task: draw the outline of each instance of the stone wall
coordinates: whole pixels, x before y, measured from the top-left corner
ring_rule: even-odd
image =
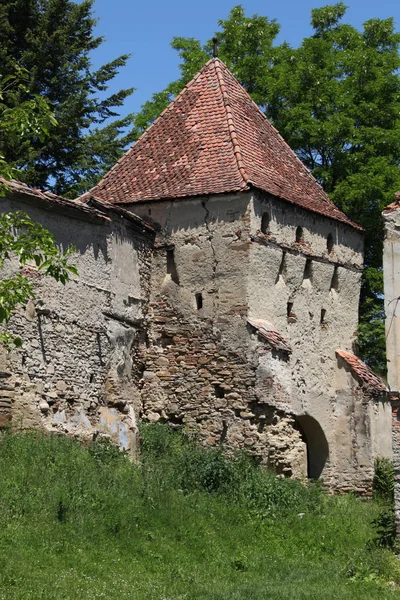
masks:
[[[90,206],[29,198],[20,194],[3,200],[3,211],[23,209],[54,233],[60,246],[76,245],[74,260],[80,273],[65,286],[43,277],[33,266],[24,270],[35,282],[36,298],[14,316],[9,326],[25,340],[23,349],[0,355],[0,425],[9,422],[22,428],[39,427],[90,439],[102,432],[133,453],[136,443],[136,417],[153,422],[162,420],[197,431],[200,441],[213,446],[223,444],[227,451],[246,449],[262,463],[287,476],[322,478],[331,489],[370,492],[375,456],[389,456],[390,411],[385,396],[372,394],[335,352],[339,349],[351,351],[356,328],[362,259],[362,235],[350,228],[265,195],[243,193],[166,202],[140,203],[127,208],[156,225],[158,236],[137,217],[120,209],[97,206],[95,199]]]
[[[11,318],[9,329],[23,339],[23,348],[8,353],[3,349],[0,358],[0,369],[11,374],[3,382],[1,395],[12,400],[8,417],[14,426],[24,428],[43,428],[91,439],[100,432],[104,432],[126,449],[134,451],[136,443],[136,415],[139,396],[132,385],[132,375],[136,367],[135,358],[139,341],[142,335],[141,324],[146,310],[149,285],[152,237],[147,229],[114,213],[102,214],[94,210],[60,206],[54,203],[20,195],[1,199],[2,211],[23,210],[53,233],[60,247],[75,246],[76,250],[72,258],[80,273],[65,286],[45,277],[32,266],[25,267],[24,272],[35,283],[35,299]],[[10,264],[7,268],[10,273],[15,265]]]
[[[273,198],[248,193],[179,201],[136,204],[129,208],[161,227],[153,262],[147,345],[143,345],[142,416],[151,421],[164,420],[196,429],[201,440],[212,445],[223,443],[228,448],[246,448],[264,464],[270,465],[286,475],[323,477],[331,489],[347,489],[350,484],[363,492],[370,491],[375,456],[386,450],[382,445],[382,432],[389,432],[388,423],[361,398],[360,384],[352,377],[339,385],[341,367],[335,354],[337,348],[351,349],[356,331],[363,245],[362,235],[349,227],[304,211]],[[265,341],[249,323],[252,319],[269,321],[288,342],[291,352],[282,351]],[[372,445],[371,430],[379,430]],[[300,240],[295,240],[299,225],[302,229]],[[348,459],[350,453],[364,460]],[[266,211],[269,219],[262,222]]]
[[[399,398],[400,386],[400,313],[399,305],[400,291],[400,208],[397,200],[383,212],[385,231],[383,258],[385,311],[386,349],[388,376],[388,384],[391,392],[392,414],[392,432],[393,460],[395,475],[395,513],[397,536],[400,537],[400,402]]]
[[[389,207],[383,213],[385,228],[385,234],[383,258],[385,301],[386,329],[386,347],[388,370],[388,383],[391,390],[396,392],[400,391],[400,309],[399,305],[400,299],[400,212],[399,207],[392,209]]]

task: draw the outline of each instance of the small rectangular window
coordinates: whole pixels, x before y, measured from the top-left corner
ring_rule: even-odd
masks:
[[[203,298],[201,293],[196,293],[195,296],[196,306],[197,310],[201,310],[203,307]]]

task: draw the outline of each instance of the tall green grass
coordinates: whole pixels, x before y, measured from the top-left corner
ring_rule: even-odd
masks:
[[[163,425],[142,427],[142,452],[140,463],[133,464],[110,444],[98,443],[85,447],[68,438],[35,434],[4,434],[0,440],[0,599],[87,599],[222,600],[373,599],[400,598],[397,560],[392,552],[374,544],[375,531],[371,523],[382,511],[381,503],[361,501],[352,496],[333,497],[326,495],[318,485],[304,486],[298,482],[282,480],[252,464],[251,459],[243,455],[228,459],[217,449],[201,449],[193,441]]]

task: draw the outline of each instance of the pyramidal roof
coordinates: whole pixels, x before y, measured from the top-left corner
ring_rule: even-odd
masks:
[[[254,187],[304,208],[359,228],[343,213],[337,209],[321,187],[221,60],[215,58],[210,60],[108,173],[89,193],[107,202],[118,204],[244,191]]]

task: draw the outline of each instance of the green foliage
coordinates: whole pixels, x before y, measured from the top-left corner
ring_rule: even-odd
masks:
[[[27,214],[18,211],[13,213],[0,213],[0,269],[4,268],[6,261],[17,262],[21,268],[28,264],[33,264],[45,275],[64,284],[68,281],[71,273],[77,275],[77,268],[68,262],[74,249],[70,247],[63,252],[58,249],[54,236],[40,224],[33,222]],[[34,297],[33,282],[20,271],[14,275],[0,280],[0,324],[7,324],[13,313],[20,305],[24,305],[30,298]],[[0,341],[9,346],[12,341],[18,347],[22,345],[21,339],[3,331],[0,335]]]
[[[376,459],[375,468],[375,473],[373,483],[374,498],[386,503],[392,507],[394,503],[394,496],[395,480],[394,467],[392,461],[385,458],[380,457]]]
[[[381,374],[386,371],[384,345],[383,306],[381,280],[383,231],[380,211],[393,200],[394,194],[400,187],[400,132],[399,128],[400,96],[400,34],[395,31],[393,19],[371,19],[365,22],[361,31],[343,21],[347,7],[341,2],[312,10],[311,16],[312,35],[304,39],[297,49],[286,44],[274,45],[280,27],[276,22],[260,15],[246,16],[242,6],[233,7],[227,19],[218,21],[219,30],[216,34],[220,41],[219,55],[339,207],[366,230],[365,260],[368,271],[364,278],[360,307],[359,351],[364,359]],[[210,56],[212,49],[211,39],[204,45],[191,38],[174,38],[172,45],[179,53],[181,60],[181,77],[144,105],[143,109],[135,118],[134,136],[138,136],[157,116]]]
[[[20,66],[14,66],[11,73],[0,75],[0,123],[2,135],[0,141],[0,176],[9,181],[18,175],[17,170],[7,162],[5,156],[8,146],[30,144],[37,140],[43,143],[48,136],[51,128],[55,126],[57,122],[50,108],[48,100],[37,94],[32,95],[30,99],[22,101],[10,108],[7,104],[10,98],[14,98],[28,93],[29,73]],[[0,186],[0,196],[2,191]]]
[[[394,549],[396,544],[396,529],[394,509],[395,476],[393,463],[389,459],[380,457],[376,459],[375,466],[375,473],[373,483],[373,493],[374,497],[383,507],[377,517],[372,521],[372,525],[377,535],[371,541],[371,547],[376,547]]]
[[[388,508],[380,513],[372,522],[372,524],[376,531],[377,537],[373,540],[373,544],[379,547],[392,549],[395,547],[396,537],[396,530],[394,512],[393,508]]]
[[[90,54],[104,42],[104,38],[94,36],[93,32],[96,22],[92,12],[93,0],[74,1],[70,0],[4,0],[0,6],[0,77],[5,78],[19,65],[30,75],[25,88],[15,90],[5,101],[6,106],[14,111],[33,101],[39,107],[44,98],[51,106],[58,124],[50,137],[25,138],[23,143],[7,138],[1,148],[5,161],[22,172],[21,178],[28,184],[43,188],[53,189],[56,193],[73,196],[97,182],[100,176],[117,161],[130,138],[124,134],[126,128],[131,122],[131,116],[106,122],[118,116],[118,109],[132,92],[133,88],[123,90],[107,96],[106,92],[110,82],[125,64],[129,56],[123,55],[93,71]]]
[[[362,502],[352,496],[332,497],[303,486],[303,497],[309,499],[296,504],[292,496],[293,483],[265,473],[245,458],[235,457],[232,468],[215,452],[198,448],[193,441],[163,425],[142,427],[143,451],[140,463],[134,463],[108,443],[99,440],[85,447],[66,437],[32,434],[2,434],[0,442],[0,598],[49,599],[163,599],[230,600],[237,598],[256,600],[301,600],[313,598],[357,600],[360,596],[373,600],[400,597],[398,590],[389,588],[387,581],[400,582],[394,556],[386,549],[367,545],[372,533],[369,523],[378,515],[379,507],[373,502]],[[258,513],[248,506],[247,483],[240,482],[239,470],[247,481],[259,473],[263,484],[278,490],[273,501],[274,511]],[[189,463],[186,468],[192,482],[183,493],[177,474],[184,458]],[[218,475],[230,471],[231,492],[225,487],[227,479]],[[204,472],[195,449],[208,465]]]
[[[246,507],[255,516],[262,518],[291,511],[302,512],[316,509],[324,502],[321,485],[310,483],[307,487],[296,480],[285,480],[264,469],[260,469],[248,455],[241,453],[228,457],[221,448],[204,448],[197,443],[196,437],[173,431],[167,424],[148,425],[142,424],[141,428],[142,442],[145,463],[152,462],[156,457],[157,467],[164,472],[170,471],[170,477],[183,493],[204,492],[224,496],[228,499]]]

